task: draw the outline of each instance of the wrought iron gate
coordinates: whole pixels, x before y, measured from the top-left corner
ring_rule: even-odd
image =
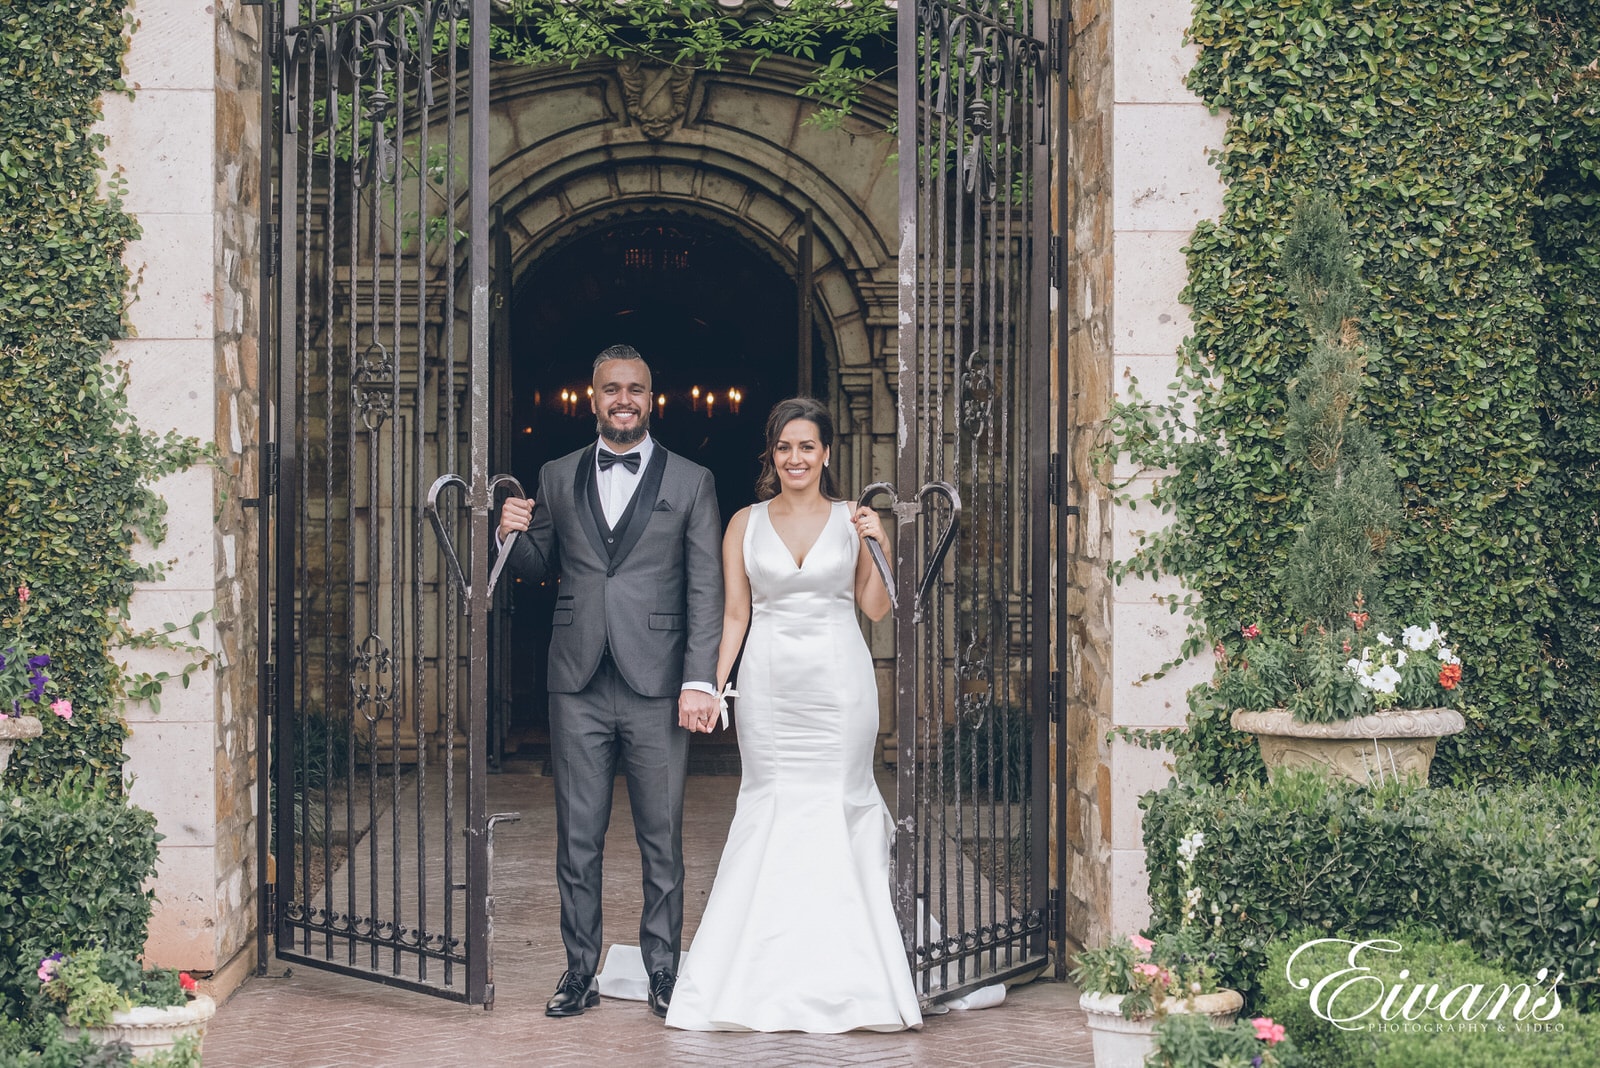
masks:
[[[273,932],[278,957],[473,1003],[492,1004],[490,861],[493,822],[486,808],[487,613],[489,308],[487,94],[489,0],[286,0],[267,9],[268,185],[273,212],[264,228],[265,366],[276,382],[268,492],[272,624],[263,711],[272,717],[271,743],[261,756],[273,793],[264,930]],[[454,486],[465,496],[434,518],[434,496]],[[448,542],[471,547],[464,575]]]
[[[898,717],[896,902],[921,997],[935,1000],[1044,966],[1053,911],[1048,907],[1049,581],[1049,169],[1047,109],[1052,38],[1047,0],[919,0],[901,6],[899,41],[900,272],[898,513],[897,712]],[[945,525],[957,525],[948,556],[942,550]]]

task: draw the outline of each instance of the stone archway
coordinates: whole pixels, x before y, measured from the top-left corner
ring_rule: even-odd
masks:
[[[893,475],[895,451],[898,190],[893,138],[886,132],[894,105],[890,93],[877,91],[841,130],[823,130],[804,122],[811,106],[794,94],[808,73],[801,66],[774,61],[755,75],[732,70],[676,76],[628,65],[592,64],[572,70],[497,68],[491,94],[490,191],[505,230],[501,248],[509,253],[505,277],[520,279],[540,260],[587,234],[645,216],[728,231],[798,281],[802,245],[809,215],[814,318],[822,343],[826,378],[813,389],[833,407],[840,438],[834,461],[845,486],[855,488]],[[882,734],[892,735],[892,637],[888,624],[874,629],[872,642],[881,666]],[[662,80],[661,93],[642,104],[639,90]]]

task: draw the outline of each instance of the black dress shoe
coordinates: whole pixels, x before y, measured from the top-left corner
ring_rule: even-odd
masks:
[[[665,969],[660,969],[650,974],[649,981],[648,1001],[652,1012],[659,1017],[667,1017],[676,978],[675,974]]]
[[[546,1015],[552,1017],[568,1017],[582,1014],[586,1009],[598,1005],[600,995],[592,975],[569,971],[564,972],[553,997],[547,1002]]]

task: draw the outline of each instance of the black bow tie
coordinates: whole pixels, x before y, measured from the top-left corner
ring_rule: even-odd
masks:
[[[601,447],[598,453],[598,466],[601,471],[609,470],[615,464],[620,463],[627,468],[630,473],[638,473],[641,461],[641,457],[637,450],[624,454],[619,455]]]

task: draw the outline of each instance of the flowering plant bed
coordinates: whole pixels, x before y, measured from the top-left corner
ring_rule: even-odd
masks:
[[[17,609],[8,617],[0,618],[0,720],[40,711],[46,707],[46,697],[56,692],[56,687],[46,670],[51,664],[50,654],[34,649],[26,629],[31,590],[23,584],[16,589]],[[62,718],[70,719],[72,714],[71,701],[57,698],[48,704],[49,711]]]
[[[144,968],[128,952],[87,949],[70,953],[55,952],[41,959],[36,973],[40,984],[34,1003],[35,1011],[56,1013],[64,1020],[67,1037],[85,1033],[101,1046],[119,1042],[131,1047],[137,1060],[173,1047],[181,1039],[189,1038],[197,1052],[206,1024],[216,1011],[211,997],[197,993],[197,983],[188,973],[162,968]]]

